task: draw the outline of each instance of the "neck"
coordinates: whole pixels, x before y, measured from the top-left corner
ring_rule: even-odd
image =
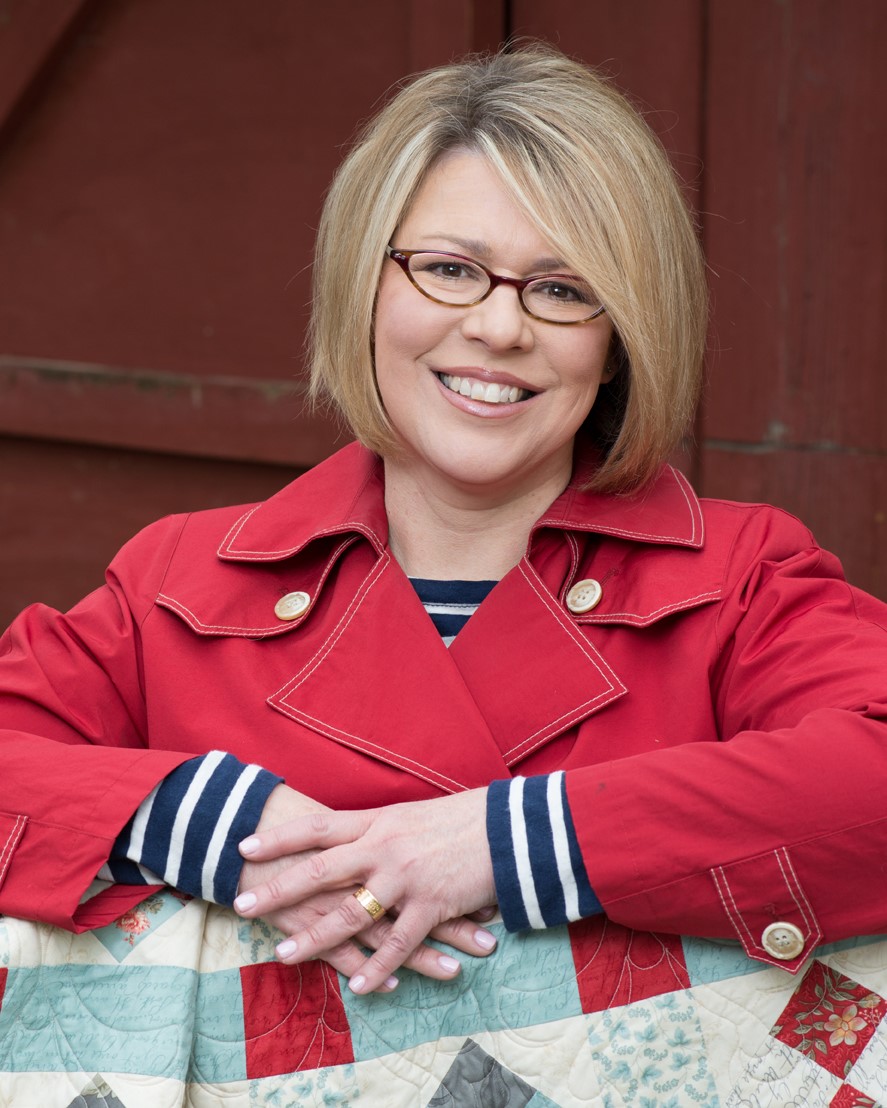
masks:
[[[385,501],[389,524],[389,542],[394,557],[408,576],[440,580],[499,580],[520,561],[525,553],[532,525],[566,486],[570,474],[557,474],[517,492],[478,491],[456,487],[447,482],[428,481],[411,469],[385,459]]]

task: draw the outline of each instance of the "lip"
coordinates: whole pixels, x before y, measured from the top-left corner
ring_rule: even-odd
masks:
[[[453,366],[439,367],[432,368],[435,375],[458,376],[458,377],[475,379],[486,384],[491,383],[517,388],[534,394],[541,391],[525,380],[505,371],[493,370],[476,366]]]
[[[440,378],[440,372],[435,372],[434,377],[437,388],[450,405],[469,414],[487,419],[507,419],[512,418],[532,402],[537,394],[532,392],[519,401],[510,403],[491,403],[480,400],[475,400],[454,391],[446,386]],[[510,386],[511,375],[486,375],[452,372],[447,371],[446,376],[460,376],[488,384],[498,384],[504,387],[523,388],[519,385]],[[500,377],[509,379],[497,379]]]

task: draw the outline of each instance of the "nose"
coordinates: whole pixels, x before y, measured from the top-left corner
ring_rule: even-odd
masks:
[[[480,341],[491,349],[504,350],[513,348],[526,349],[533,345],[532,321],[523,308],[516,288],[500,285],[492,291],[485,300],[465,310],[462,326],[463,336]]]

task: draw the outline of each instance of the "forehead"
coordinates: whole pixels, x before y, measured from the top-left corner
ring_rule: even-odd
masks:
[[[557,260],[557,252],[486,158],[481,154],[464,150],[453,150],[432,163],[399,226],[396,245],[406,249],[433,247],[467,253],[485,262],[497,261],[502,255],[514,255],[524,261],[528,258],[551,263]]]

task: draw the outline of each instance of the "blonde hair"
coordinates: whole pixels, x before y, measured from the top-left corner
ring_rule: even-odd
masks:
[[[373,310],[385,250],[429,169],[445,153],[458,147],[483,155],[571,271],[586,279],[600,296],[615,330],[613,362],[619,369],[610,385],[603,385],[583,431],[598,443],[603,457],[590,486],[601,491],[628,491],[651,479],[684,432],[695,410],[705,340],[707,300],[703,263],[693,224],[666,154],[636,110],[605,80],[550,47],[532,47],[480,57],[426,72],[407,84],[367,126],[338,172],[327,197],[317,239],[310,346],[312,398],[332,401],[360,440],[383,455],[399,448],[376,387],[373,363]]]

